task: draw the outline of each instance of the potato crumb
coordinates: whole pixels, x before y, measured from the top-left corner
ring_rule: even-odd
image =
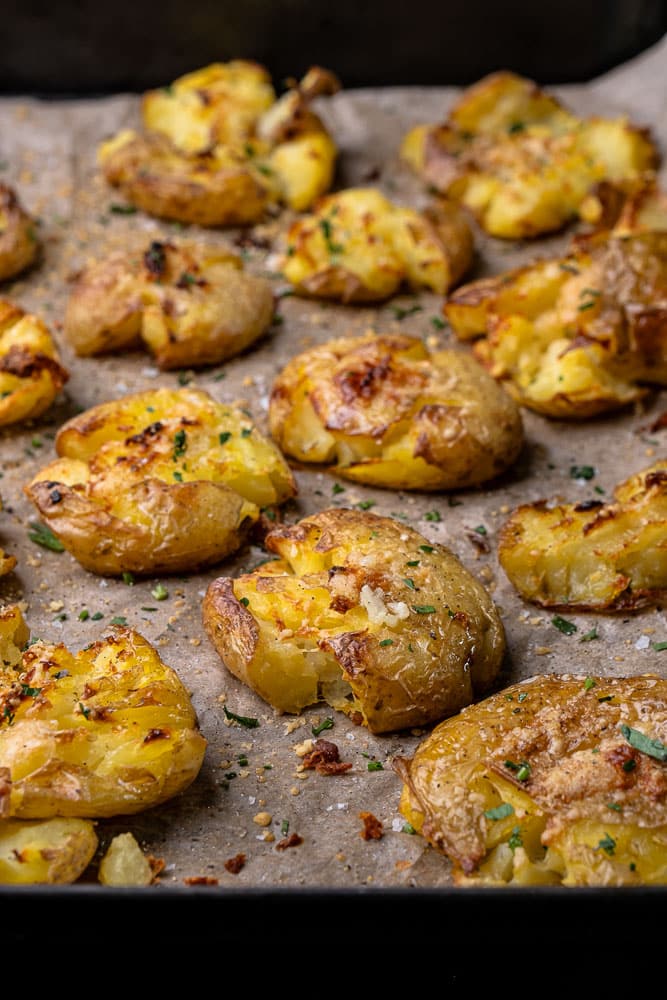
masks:
[[[61,611],[64,607],[64,602],[60,600],[53,600],[49,602],[48,607],[50,611],[56,612]]]
[[[413,862],[409,860],[397,860],[395,863],[396,870],[401,871],[406,870],[412,867]]]
[[[285,735],[289,735],[297,729],[305,725],[305,719],[295,719],[284,723],[284,731]]]
[[[253,818],[253,822],[257,825],[265,827],[269,826],[272,821],[272,815],[265,811],[263,811],[256,814]]]
[[[264,842],[271,843],[275,841],[275,836],[272,832],[267,830],[262,836],[262,839]]]
[[[290,794],[293,796],[297,796],[300,794],[300,790],[298,787],[294,786],[290,789]]]
[[[535,654],[540,656],[547,655],[552,653],[552,649],[550,647],[540,646],[535,648]]]
[[[294,752],[300,757],[303,757],[312,750],[314,742],[312,738],[308,738],[300,743],[294,745],[293,748]]]

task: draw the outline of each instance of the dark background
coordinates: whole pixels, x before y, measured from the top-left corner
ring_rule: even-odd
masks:
[[[168,82],[181,74],[212,62],[239,57],[256,59],[266,65],[276,82],[302,74],[314,62],[335,70],[346,88],[381,85],[463,85],[499,68],[508,68],[545,83],[582,82],[632,57],[659,40],[667,30],[667,0],[446,0],[436,3],[425,0],[137,0],[115,0],[114,4],[88,0],[3,0],[0,34],[0,93],[76,94],[139,91]]]

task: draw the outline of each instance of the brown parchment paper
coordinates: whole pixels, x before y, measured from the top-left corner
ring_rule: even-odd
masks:
[[[179,237],[184,228],[142,215],[114,215],[110,205],[124,200],[104,183],[94,162],[98,142],[118,129],[138,122],[138,96],[121,95],[97,100],[45,101],[24,97],[0,99],[0,178],[15,185],[27,207],[39,217],[44,259],[29,274],[0,288],[0,294],[43,316],[53,330],[71,378],[56,407],[33,425],[0,431],[0,491],[6,508],[0,515],[0,545],[19,560],[14,573],[0,581],[0,603],[21,602],[33,635],[78,649],[103,635],[113,616],[123,616],[159,649],[188,685],[208,747],[201,775],[184,794],[157,810],[98,823],[102,851],[113,834],[131,830],[147,852],[166,862],[158,886],[186,886],[185,880],[204,876],[227,888],[399,886],[434,887],[450,885],[449,864],[418,837],[404,832],[398,809],[401,783],[389,765],[393,755],[410,755],[424,733],[415,731],[375,738],[323,704],[297,717],[279,716],[225,670],[203,631],[200,608],[205,588],[213,577],[244,572],[265,558],[262,548],[251,546],[212,571],[163,580],[170,597],[158,602],[150,594],[158,579],[139,580],[132,585],[86,573],[71,556],[43,550],[28,540],[29,523],[36,517],[21,488],[54,455],[53,438],[59,424],[80,409],[132,391],[191,382],[224,401],[242,400],[264,427],[271,381],[283,363],[302,348],[344,333],[401,330],[424,336],[432,346],[451,343],[451,334],[433,324],[443,302],[435,295],[400,296],[380,308],[337,307],[286,296],[279,303],[280,322],[254,349],[220,367],[199,372],[159,373],[147,353],[77,360],[59,335],[69,278],[90,255],[148,238]],[[570,637],[553,627],[550,614],[520,601],[496,561],[496,534],[508,511],[518,504],[556,495],[575,501],[609,496],[617,482],[667,453],[667,431],[647,430],[667,405],[666,392],[655,392],[638,409],[578,424],[547,420],[524,410],[527,446],[515,468],[492,488],[454,494],[412,494],[368,489],[340,481],[346,492],[333,494],[334,475],[297,469],[299,498],[284,510],[287,522],[329,506],[374,500],[374,512],[400,517],[433,540],[449,546],[492,593],[504,619],[509,649],[503,683],[545,671],[621,674],[667,670],[667,652],[655,652],[652,643],[667,640],[667,620],[661,608],[626,617],[568,615],[579,631]],[[456,92],[453,88],[401,88],[343,91],[320,107],[342,150],[337,187],[374,182],[392,198],[418,207],[428,199],[422,185],[397,161],[397,150],[404,132],[416,122],[442,120]],[[578,114],[626,114],[649,127],[667,152],[667,41],[590,84],[553,88]],[[267,248],[239,238],[239,231],[190,229],[186,235],[242,250],[248,269],[271,276],[278,290],[286,286],[273,269],[280,231],[290,222],[287,214],[251,231]],[[491,239],[476,230],[478,276],[561,250],[570,233],[518,245]],[[334,726],[323,734],[354,767],[345,774],[329,777],[302,770],[295,746],[312,736],[312,727],[333,714]],[[384,827],[381,840],[361,838],[363,810],[373,813]],[[246,729],[224,718],[223,701],[231,712],[259,719],[258,728]],[[570,466],[593,465],[597,474],[589,483],[572,479]],[[483,553],[471,540],[478,525],[486,527],[489,550]],[[228,873],[223,863],[242,852],[247,860],[239,874]],[[281,851],[277,846],[286,833],[302,837],[302,844]],[[596,625],[600,639],[582,644],[579,637]],[[104,614],[102,620],[78,620],[83,608]],[[434,509],[442,515],[439,523],[424,517]],[[383,769],[367,769],[370,761],[381,761]]]

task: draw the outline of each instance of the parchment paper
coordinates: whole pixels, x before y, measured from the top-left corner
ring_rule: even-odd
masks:
[[[280,716],[225,670],[202,629],[200,605],[207,584],[213,577],[244,572],[265,558],[262,549],[253,546],[207,573],[163,579],[169,598],[158,603],[150,594],[158,579],[139,580],[132,586],[86,573],[71,556],[42,550],[28,540],[28,526],[36,514],[22,492],[23,485],[54,456],[53,437],[60,423],[82,408],[133,391],[189,381],[224,401],[243,400],[263,427],[272,379],[285,360],[305,346],[345,333],[400,330],[424,336],[433,347],[454,339],[431,323],[443,304],[435,295],[400,296],[381,308],[335,307],[290,297],[280,300],[281,323],[251,351],[221,367],[195,373],[159,373],[147,353],[77,360],[59,335],[69,278],[90,255],[140,239],[181,236],[184,227],[109,211],[122,198],[105,184],[94,162],[99,141],[138,119],[138,96],[123,95],[96,100],[56,101],[16,98],[0,100],[0,177],[16,186],[26,206],[38,216],[46,253],[41,264],[19,280],[4,285],[0,294],[43,316],[53,329],[71,378],[57,406],[33,425],[0,432],[0,488],[6,509],[0,516],[0,544],[19,559],[15,573],[0,582],[0,603],[22,602],[33,635],[78,649],[103,635],[112,617],[123,616],[152,642],[189,687],[209,749],[200,776],[186,792],[160,809],[97,824],[102,850],[114,833],[131,830],[148,853],[166,862],[158,887],[185,887],[185,879],[204,876],[227,888],[262,887],[449,886],[449,864],[416,836],[405,833],[397,807],[402,784],[389,765],[394,754],[410,755],[425,731],[375,737],[323,705],[296,717]],[[646,428],[667,406],[666,392],[656,392],[635,410],[577,424],[548,420],[524,410],[526,446],[516,467],[492,488],[449,495],[413,494],[367,489],[343,482],[346,492],[333,495],[334,475],[298,470],[299,498],[284,511],[287,522],[326,507],[373,499],[377,513],[403,517],[428,538],[448,545],[489,588],[504,617],[509,649],[503,684],[544,671],[622,674],[667,670],[667,652],[655,652],[652,643],[667,640],[667,618],[661,608],[626,617],[567,615],[579,627],[575,636],[564,635],[551,624],[551,615],[520,601],[495,560],[497,532],[509,510],[519,503],[557,495],[575,501],[609,496],[618,482],[666,453],[667,431],[651,433]],[[391,198],[419,207],[427,199],[422,185],[396,159],[401,137],[412,124],[442,120],[456,91],[416,87],[342,92],[320,107],[342,150],[337,186],[376,182]],[[578,114],[626,114],[648,127],[667,151],[667,41],[589,85],[553,88]],[[478,230],[475,277],[558,251],[569,240],[569,233],[522,245],[489,239]],[[332,714],[335,727],[322,734],[339,746],[341,759],[354,763],[347,775],[327,776],[300,771],[295,745],[312,736],[311,727]],[[289,214],[254,229],[273,244],[272,248],[243,247],[248,269],[271,275],[277,289],[285,285],[273,271],[275,241]],[[192,230],[186,235],[239,249],[237,231]],[[382,839],[361,839],[361,811],[371,811],[384,826]],[[259,718],[259,728],[249,730],[225,720],[221,700],[236,714]],[[570,478],[573,464],[594,466],[597,476],[588,483]],[[471,529],[485,525],[490,551],[481,553],[470,539]],[[278,851],[277,845],[287,830],[304,838],[300,846]],[[236,876],[226,871],[224,861],[244,852],[246,865]],[[78,621],[81,609],[103,613],[103,620]],[[600,639],[581,645],[578,639],[595,625]],[[398,320],[395,307],[420,309]],[[442,514],[440,523],[423,518],[432,509]],[[262,812],[271,816],[266,827],[255,821]],[[369,761],[381,761],[384,769],[368,771]]]

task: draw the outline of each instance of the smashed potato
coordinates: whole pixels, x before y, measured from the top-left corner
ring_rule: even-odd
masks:
[[[132,203],[152,215],[205,226],[242,225],[260,221],[268,211],[284,204],[297,211],[307,210],[332,185],[337,149],[322,121],[310,108],[314,98],[335,93],[341,85],[333,74],[316,66],[277,101],[268,74],[261,66],[239,59],[227,64],[216,63],[181,77],[168,87],[145,94],[142,106],[144,132],[125,129],[101,145],[97,157],[108,182],[119,187]]]
[[[469,208],[486,231],[496,237],[513,239],[530,238],[559,229],[577,217],[596,222],[603,210],[596,190],[602,184],[622,191],[636,183],[646,173],[656,169],[659,158],[657,148],[647,129],[635,126],[625,117],[580,119],[531,81],[509,72],[492,73],[463,92],[442,125],[418,125],[405,136],[401,148],[402,158],[434,188]]]
[[[211,246],[154,241],[137,253],[117,251],[86,266],[77,279],[67,305],[64,322],[64,335],[79,356],[87,356],[129,348],[143,342],[163,370],[217,364],[240,353],[266,331],[274,314],[273,292],[268,280],[243,272],[241,258]]]
[[[87,818],[132,814],[159,804],[182,792],[198,776],[207,743],[200,733],[190,697],[175,671],[161,660],[156,650],[134,629],[117,626],[112,634],[75,653],[38,639],[25,649],[26,624],[16,607],[0,608],[0,754],[5,780],[0,787],[0,816],[4,819],[47,819],[53,816],[76,816]]]
[[[632,235],[602,237],[564,257],[545,260],[499,275],[466,284],[451,294],[443,309],[459,339],[478,338],[473,348],[477,356],[522,405],[554,418],[585,418],[628,405],[646,394],[645,384],[667,385],[667,232],[649,231]]]
[[[5,553],[1,546],[0,548],[0,577],[4,576],[12,571],[16,565],[16,558]],[[2,511],[2,499],[0,496],[0,511]]]
[[[279,504],[296,493],[294,479],[280,452],[256,427],[247,412],[231,405],[219,403],[203,390],[163,388],[129,395],[94,407],[71,419],[59,431],[54,442],[59,459],[44,467],[24,490],[61,543],[87,570],[104,575],[118,575],[127,571],[140,574],[193,570],[215,564],[239,548],[264,507]]]
[[[587,501],[581,503],[553,504],[546,501],[523,505],[516,509],[502,527],[499,537],[498,558],[508,578],[523,598],[540,606],[585,611],[628,611],[663,602],[667,596],[667,461],[662,460],[631,477],[616,488],[613,502]]]
[[[321,700],[377,733],[432,723],[458,710],[495,681],[506,647],[501,619],[488,593],[451,552],[395,520],[343,507],[319,512],[292,526],[276,528],[266,536],[266,547],[280,558],[236,579],[220,578],[209,584],[203,603],[203,624],[224,665],[279,712],[297,713]]]
[[[75,882],[89,865],[99,844],[93,823],[88,820],[69,817],[37,821],[15,820],[0,820],[0,884],[69,884]]]
[[[69,373],[61,364],[55,344],[47,327],[42,320],[5,300],[0,299],[0,427],[38,417],[49,408],[69,378]]]
[[[335,473],[365,484],[400,489],[433,490],[461,488],[480,484],[499,475],[515,461],[523,444],[523,428],[520,413],[513,401],[469,354],[452,349],[430,353],[419,338],[403,335],[372,335],[359,338],[340,338],[308,350],[290,360],[274,382],[270,399],[269,420],[271,433],[284,452],[303,462],[333,463]]]
[[[125,626],[73,655],[65,647],[36,640],[26,647],[28,628],[17,607],[0,609],[0,757],[3,780],[0,784],[0,818],[44,819],[56,816],[90,818],[130,814],[161,804],[186,789],[196,777],[202,764],[207,743],[199,731],[190,697],[175,671],[161,660],[156,650],[136,631]]]
[[[395,205],[375,188],[352,188],[323,198],[317,204],[314,213],[293,223],[288,230],[286,249],[280,264],[283,275],[299,294],[339,300],[346,303],[382,301],[394,294],[404,285],[415,291],[426,288],[442,295],[462,277],[472,262],[473,250],[472,234],[464,213],[457,205],[442,200],[423,212]]]
[[[29,267],[37,259],[40,244],[36,232],[37,223],[23,207],[15,191],[7,185],[0,183],[0,281],[14,277]]]
[[[667,680],[651,674],[627,678],[539,675],[498,692],[438,725],[417,749],[412,759],[395,759],[394,768],[405,782],[400,803],[401,813],[432,846],[449,857],[457,884],[604,886],[667,884]]]

